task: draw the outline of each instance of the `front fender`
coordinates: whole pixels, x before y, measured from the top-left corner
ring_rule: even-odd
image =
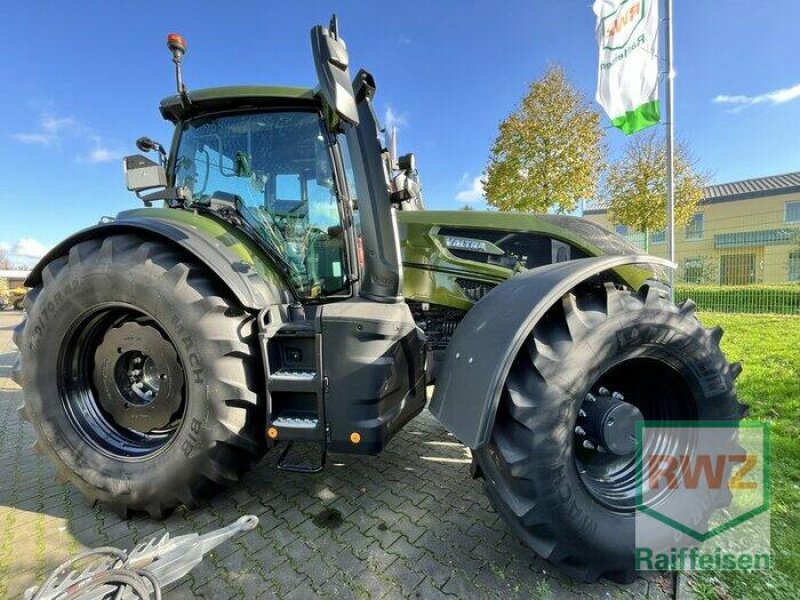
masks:
[[[280,288],[260,275],[251,263],[247,262],[220,241],[187,224],[148,216],[130,216],[86,228],[67,238],[48,252],[32,270],[25,282],[26,287],[35,287],[41,283],[42,271],[47,264],[61,256],[67,255],[71,247],[80,242],[125,233],[133,233],[149,239],[157,239],[178,246],[201,262],[215,274],[244,308],[259,310],[268,305],[289,302],[289,290]]]
[[[607,270],[627,265],[640,264],[657,265],[674,268],[674,263],[652,256],[607,256],[581,259],[542,266],[522,273],[495,287],[468,312],[457,328],[448,346],[430,406],[430,411],[445,427],[467,446],[474,449],[484,446],[489,440],[503,384],[513,361],[536,323],[554,303],[581,282]]]

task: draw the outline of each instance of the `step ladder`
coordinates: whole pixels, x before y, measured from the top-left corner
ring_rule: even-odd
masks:
[[[306,318],[301,306],[283,316],[278,306],[271,306],[259,315],[260,339],[267,383],[267,395],[266,436],[270,441],[286,443],[278,461],[278,468],[284,471],[307,473],[316,473],[324,468],[326,457],[326,433],[324,413],[324,379],[321,372],[322,362],[322,341],[314,320]],[[297,463],[289,459],[295,444],[302,446],[315,446],[319,448],[315,460]]]

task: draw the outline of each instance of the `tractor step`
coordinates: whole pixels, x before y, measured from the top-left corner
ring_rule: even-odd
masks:
[[[317,427],[318,423],[318,419],[314,417],[299,415],[288,415],[284,416],[283,414],[272,421],[272,425],[280,429],[312,429]]]
[[[326,461],[326,451],[324,442],[320,443],[314,442],[302,442],[305,446],[314,445],[319,447],[318,460],[299,463],[293,463],[289,462],[289,454],[296,441],[292,440],[287,443],[278,460],[277,468],[282,471],[309,474],[318,473],[324,469]],[[296,458],[303,458],[303,454],[308,454],[304,452]]]
[[[271,391],[276,392],[304,392],[315,393],[319,385],[317,373],[311,370],[295,370],[281,369],[270,374],[269,379],[269,386]]]

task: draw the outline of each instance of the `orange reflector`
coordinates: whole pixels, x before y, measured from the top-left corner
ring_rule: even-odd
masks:
[[[270,427],[267,431],[267,436],[271,439],[276,439],[278,436],[278,430],[274,427]]]
[[[354,444],[358,444],[361,440],[361,434],[357,432],[352,432],[350,435],[350,441]]]

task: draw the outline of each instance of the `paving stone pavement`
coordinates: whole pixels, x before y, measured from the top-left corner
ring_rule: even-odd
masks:
[[[217,548],[187,577],[167,592],[166,598],[455,598],[673,598],[672,576],[652,575],[625,587],[605,581],[590,585],[578,584],[555,572],[514,537],[490,506],[480,483],[469,477],[469,451],[454,439],[426,411],[406,426],[379,457],[330,456],[326,470],[314,476],[278,472],[275,452],[271,452],[245,480],[196,511],[178,510],[161,524],[141,515],[126,522],[101,507],[88,506],[74,488],[57,482],[52,467],[33,451],[31,427],[18,418],[16,409],[21,402],[21,390],[8,378],[17,353],[10,336],[20,314],[0,311],[0,598],[17,598],[67,558],[87,548],[109,545],[127,549],[167,528],[171,533],[204,532],[229,523],[245,513],[258,515],[259,527]]]

